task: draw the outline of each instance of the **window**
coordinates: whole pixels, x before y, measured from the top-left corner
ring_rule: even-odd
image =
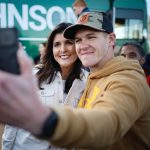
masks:
[[[116,18],[115,27],[115,31],[117,39],[142,39],[143,29],[143,24],[142,20],[138,19],[128,19],[120,18]]]

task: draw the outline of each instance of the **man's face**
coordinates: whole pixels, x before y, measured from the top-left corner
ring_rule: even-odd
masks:
[[[75,13],[78,18],[81,13],[83,8],[79,6],[75,6],[73,7],[74,13]]]
[[[113,54],[113,49],[111,49],[112,45],[114,45],[115,40],[115,36],[113,36],[114,34],[113,35],[105,33],[106,32],[99,32],[94,30],[88,29],[82,29],[78,30],[75,36],[75,41],[76,51],[78,56],[82,63],[85,67],[90,67],[90,69],[94,71],[96,68],[96,70],[101,68],[112,56],[113,58],[114,52]]]
[[[136,48],[131,45],[127,45],[122,47],[120,55],[124,56],[125,58],[130,59],[138,60],[141,65],[143,64],[143,63],[142,59],[143,60],[142,56],[141,56]]]

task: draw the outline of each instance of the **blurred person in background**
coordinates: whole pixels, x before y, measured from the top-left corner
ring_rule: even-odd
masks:
[[[85,12],[89,12],[90,11],[89,8],[88,8],[86,3],[85,0],[75,0],[75,1],[72,6],[75,14],[76,14],[77,18],[78,17],[83,13]]]
[[[44,56],[47,44],[47,42],[43,42],[39,44],[38,50],[40,54],[40,62],[42,63],[43,56]]]
[[[47,43],[45,42],[43,42],[39,44],[38,48],[39,54],[35,57],[33,59],[35,67],[36,65],[40,65],[42,62],[43,57],[45,52],[46,46]]]
[[[145,54],[144,50],[138,43],[128,42],[124,44],[123,44],[120,49],[119,51],[119,55],[123,56],[128,59],[133,59],[138,60],[141,66],[144,64],[145,60]]]
[[[39,92],[38,92],[42,102],[46,105],[52,106],[56,106],[65,105],[70,106],[76,108],[79,100],[84,89],[87,76],[88,72],[82,69],[82,65],[76,54],[74,40],[71,40],[64,38],[63,33],[64,30],[72,24],[68,23],[62,23],[57,25],[50,35],[48,39],[46,50],[44,46],[44,53],[42,53],[42,64],[38,65],[33,69],[37,77],[39,85]],[[7,125],[5,128],[5,131],[3,135],[3,150],[47,150],[51,149],[53,150],[60,149],[51,145],[47,142],[40,140],[36,139],[31,133],[21,129]]]
[[[37,55],[37,56],[33,58],[34,64],[35,65],[39,64],[40,62],[40,55]]]
[[[119,54],[119,55],[123,56],[128,59],[134,59],[138,61],[143,69],[145,73],[148,85],[150,86],[150,60],[149,56],[150,58],[149,54],[145,55],[144,49],[137,43],[128,42],[124,44],[123,44],[120,49]]]

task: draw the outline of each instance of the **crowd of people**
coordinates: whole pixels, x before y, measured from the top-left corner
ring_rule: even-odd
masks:
[[[21,75],[13,75],[6,72],[0,71],[0,122],[6,124],[2,139],[2,150],[34,150],[83,149],[125,150],[146,150],[150,149],[150,58],[150,54],[145,54],[143,48],[137,43],[126,43],[122,45],[119,51],[118,56],[114,56],[114,50],[116,42],[116,38],[112,24],[107,15],[103,12],[93,12],[89,10],[84,0],[78,0],[73,4],[74,10],[78,6],[78,2],[82,2],[82,9],[77,13],[78,18],[76,23],[72,24],[64,22],[57,25],[54,30],[50,33],[39,64],[33,67],[32,62],[23,52],[20,47],[18,54],[18,59],[21,71]],[[89,68],[89,72],[84,68]]]

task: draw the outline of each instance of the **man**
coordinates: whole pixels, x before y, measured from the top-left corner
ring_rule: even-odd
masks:
[[[31,62],[20,52],[18,56],[22,74],[19,76],[11,75],[0,71],[0,118],[2,122],[12,124],[28,130],[38,137],[49,141],[56,146],[69,148],[73,147],[81,149],[94,149],[129,150],[146,150],[150,149],[150,95],[149,88],[146,82],[144,73],[141,67],[137,61],[131,60],[127,60],[122,57],[114,57],[115,33],[114,35],[112,25],[104,13],[90,12],[80,16],[76,24],[70,27],[64,32],[64,36],[67,38],[75,39],[76,51],[80,59],[85,67],[90,67],[91,72],[89,76],[85,90],[81,99],[80,98],[78,109],[74,109],[67,107],[49,108],[41,104],[38,96],[36,93],[36,85],[32,75],[32,71]]]
[[[128,59],[133,59],[138,60],[142,67],[143,63],[144,65],[145,59],[145,55],[144,50],[139,44],[130,42],[126,42],[128,43],[123,44],[120,49],[119,54],[120,55],[121,55]]]
[[[119,55],[123,56],[128,59],[133,59],[138,61],[142,67],[145,73],[148,85],[150,86],[150,77],[148,73],[146,68],[148,68],[146,64],[146,63],[149,61],[145,62],[146,61],[144,49],[138,44],[136,43],[128,42],[124,44],[123,44],[120,49],[119,54]]]
[[[72,6],[75,14],[76,14],[77,17],[79,17],[82,13],[87,12],[89,12],[89,8],[87,6],[86,2],[83,0],[76,0],[73,4]]]

